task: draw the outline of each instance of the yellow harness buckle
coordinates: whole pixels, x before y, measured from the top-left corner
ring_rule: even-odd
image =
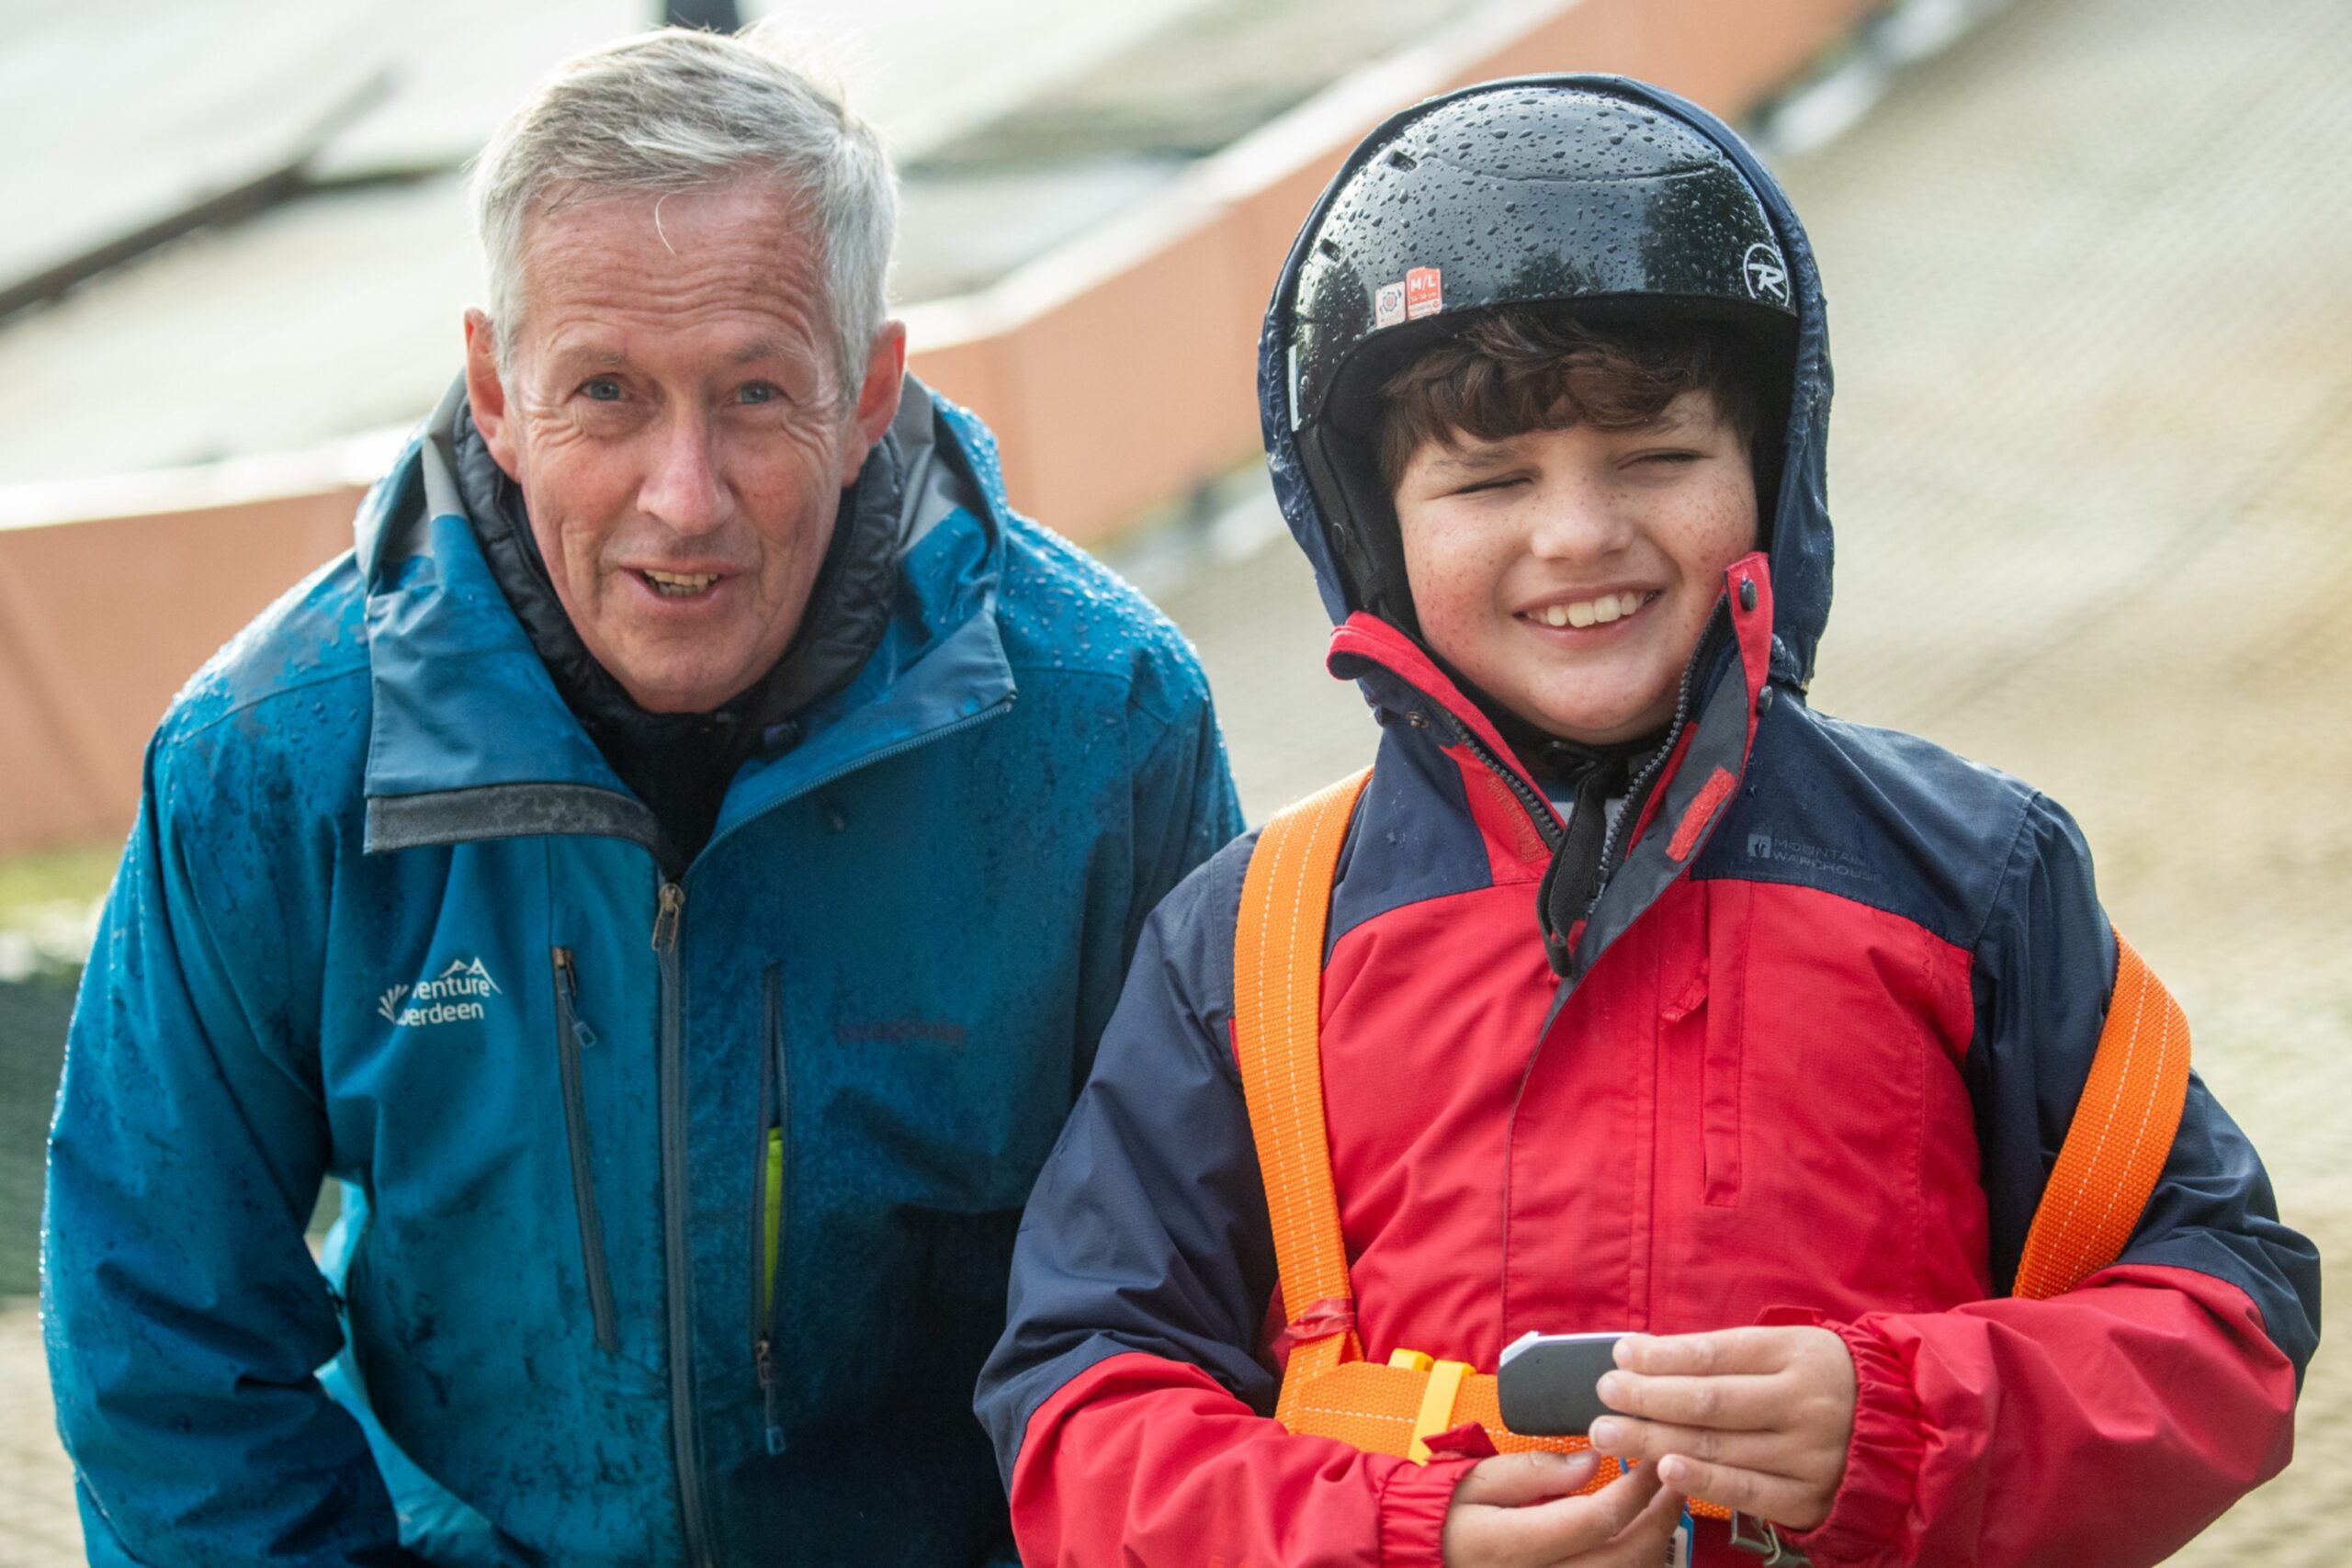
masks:
[[[1453,1417],[1453,1409],[1464,1381],[1472,1370],[1467,1362],[1456,1360],[1439,1360],[1431,1364],[1429,1356],[1418,1356],[1419,1360],[1429,1367],[1429,1378],[1415,1422],[1408,1457],[1416,1462],[1426,1463],[1433,1457],[1425,1438],[1449,1430],[1458,1424]],[[1397,1364],[1392,1356],[1391,1365]]]

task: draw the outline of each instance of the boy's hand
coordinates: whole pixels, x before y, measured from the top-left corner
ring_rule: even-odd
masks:
[[[1679,1491],[1795,1530],[1813,1529],[1826,1520],[1842,1476],[1854,1422],[1858,1382],[1851,1359],[1837,1334],[1818,1327],[1751,1327],[1674,1337],[1628,1336],[1614,1347],[1618,1368],[1600,1378],[1598,1392],[1617,1415],[1594,1422],[1590,1436],[1595,1450],[1620,1457],[1653,1461],[1665,1483]]]
[[[1657,1568],[1681,1513],[1681,1497],[1662,1488],[1654,1466],[1640,1466],[1590,1496],[1568,1495],[1591,1481],[1598,1461],[1589,1452],[1570,1455],[1536,1451],[1490,1457],[1471,1467],[1455,1488],[1444,1523],[1442,1546],[1445,1568]]]

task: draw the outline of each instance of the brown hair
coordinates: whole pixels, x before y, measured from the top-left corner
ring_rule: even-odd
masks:
[[[1505,308],[1479,319],[1420,353],[1385,380],[1375,434],[1379,472],[1392,493],[1414,453],[1427,441],[1499,440],[1534,430],[1589,424],[1602,431],[1630,428],[1651,422],[1685,391],[1705,390],[1748,448],[1759,479],[1766,467],[1759,446],[1762,401],[1758,355],[1736,333],[1713,322],[1664,321],[1591,321],[1558,311]]]

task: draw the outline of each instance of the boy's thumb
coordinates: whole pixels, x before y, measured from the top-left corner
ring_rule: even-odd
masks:
[[[1453,1501],[1496,1506],[1518,1506],[1544,1502],[1579,1490],[1592,1481],[1599,1462],[1589,1451],[1564,1454],[1539,1450],[1489,1457],[1472,1468],[1455,1490]]]

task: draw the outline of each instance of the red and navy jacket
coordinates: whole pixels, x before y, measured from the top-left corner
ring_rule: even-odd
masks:
[[[1734,565],[1672,748],[1560,976],[1546,957],[1535,889],[1563,828],[1494,727],[1401,631],[1349,605],[1288,439],[1280,319],[1270,319],[1261,372],[1275,486],[1336,615],[1330,668],[1362,684],[1384,729],[1331,894],[1320,1040],[1329,1134],[1361,1337],[1371,1359],[1403,1348],[1493,1371],[1502,1348],[1527,1330],[1690,1332],[1764,1321],[1821,1324],[1840,1334],[1859,1373],[1855,1434],[1830,1517],[1795,1540],[1817,1564],[2134,1564],[2158,1561],[2288,1461],[2297,1386],[2317,1338],[2317,1255],[2278,1214],[2256,1151],[2197,1078],[2157,1187],[2122,1258],[2067,1294],[2035,1302],[2007,1296],[2026,1232],[2086,1079],[2117,965],[2083,840],[2064,811],[2024,784],[1912,737],[1823,716],[1802,695],[1829,603],[1830,536],[1822,477],[1829,378],[1819,289],[1804,238],[1771,179],[1702,111],[1656,94],[1742,161],[1780,228],[1804,311],[1783,478],[1766,553]],[[978,1388],[1027,1564],[1438,1564],[1443,1513],[1468,1458],[1418,1464],[1287,1432],[1272,1419],[1283,1320],[1269,1221],[1231,1038],[1233,933],[1252,839],[1238,840],[1177,887],[1148,925],[1088,1084],[1030,1201],[1015,1253],[1007,1326]],[[1702,1522],[1698,1561],[1732,1563],[1720,1528]]]

